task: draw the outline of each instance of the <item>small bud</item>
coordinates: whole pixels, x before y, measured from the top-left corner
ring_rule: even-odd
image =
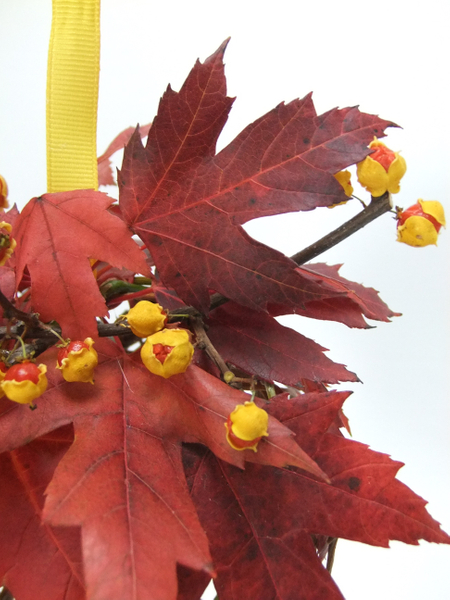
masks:
[[[83,341],[72,341],[66,347],[59,349],[56,368],[60,369],[64,378],[68,382],[88,382],[94,385],[93,375],[95,367],[98,365],[98,355],[96,351],[93,347],[94,342],[92,338],[88,337]]]
[[[133,333],[138,337],[143,338],[153,334],[163,329],[165,326],[167,319],[167,315],[162,307],[158,304],[147,301],[140,301],[128,312],[127,317],[128,322]]]
[[[10,224],[6,222],[0,222],[0,266],[2,266],[6,263],[13,253],[16,246],[16,240],[10,237],[10,235],[12,228]]]
[[[22,363],[14,365],[8,369],[0,385],[5,395],[12,401],[22,404],[28,404],[32,405],[34,400],[45,392],[48,384],[46,374],[47,368],[45,364],[36,365],[26,360]]]
[[[406,163],[403,157],[388,148],[375,137],[374,140],[369,144],[369,148],[376,150],[357,165],[357,175],[359,183],[375,197],[381,196],[387,191],[394,194],[400,191],[400,181],[406,171]]]
[[[256,453],[258,443],[262,437],[269,435],[267,431],[268,425],[268,415],[266,411],[260,408],[253,402],[246,401],[245,404],[237,405],[235,409],[229,416],[225,426],[227,432],[226,437],[228,442],[233,449],[241,451],[247,449],[251,449]]]
[[[149,336],[141,349],[141,357],[144,364],[149,371],[157,375],[167,378],[180,373],[184,373],[192,360],[194,349],[190,341],[189,333],[183,329],[164,329]]]
[[[235,376],[233,372],[231,371],[227,371],[223,374],[223,378],[225,382],[225,383],[229,384],[230,383],[235,379]]]
[[[440,202],[436,201],[426,201],[419,199],[417,203],[403,211],[399,209],[397,217],[397,231],[398,235],[397,240],[408,245],[416,247],[423,247],[429,245],[436,245],[441,226],[445,226],[445,217],[444,210]]]

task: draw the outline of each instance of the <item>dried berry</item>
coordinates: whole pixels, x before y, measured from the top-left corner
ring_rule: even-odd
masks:
[[[11,256],[16,246],[16,240],[10,237],[10,235],[12,228],[10,224],[6,222],[0,222],[0,266],[3,266]]]
[[[9,205],[7,198],[8,194],[8,188],[5,180],[0,174],[0,210],[8,209]]]

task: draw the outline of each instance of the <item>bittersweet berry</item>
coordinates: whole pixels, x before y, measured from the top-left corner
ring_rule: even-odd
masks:
[[[394,152],[376,138],[369,144],[369,148],[376,150],[357,165],[357,177],[361,185],[375,197],[381,196],[387,191],[394,194],[400,192],[400,181],[406,171],[406,164],[405,159],[396,152]]]
[[[92,338],[88,337],[83,341],[72,341],[66,347],[59,349],[56,368],[60,369],[65,380],[69,382],[82,382],[94,384],[93,376],[95,367],[98,365],[98,355],[96,351],[93,347],[94,342]]]
[[[333,175],[343,188],[346,195],[350,198],[353,194],[354,190],[351,184],[351,174],[349,170],[345,170]],[[344,202],[338,204],[344,204]],[[337,206],[337,204],[331,206]]]
[[[9,207],[9,204],[7,199],[8,193],[8,188],[5,180],[0,174],[0,210],[5,209]]]
[[[157,375],[167,378],[177,374],[184,373],[191,362],[194,351],[194,349],[190,341],[189,333],[183,329],[164,329],[148,337],[141,350],[141,358],[144,364],[149,371]]]
[[[397,216],[397,240],[408,245],[416,247],[422,247],[436,244],[441,227],[446,225],[444,210],[440,202],[436,201],[426,201],[419,199],[417,203],[403,211],[399,210]]]
[[[38,366],[26,359],[24,362],[14,365],[8,369],[0,385],[5,395],[12,401],[22,404],[28,404],[32,405],[34,400],[43,394],[47,387],[48,383],[46,375],[47,369],[46,365],[42,364]]]
[[[2,361],[0,361],[0,384],[3,380],[8,369],[8,366]],[[0,385],[0,398],[4,396],[5,395]]]
[[[226,432],[226,438],[231,447],[240,451],[247,449],[251,449],[256,452],[258,444],[262,437],[269,435],[267,430],[268,426],[268,413],[264,410],[260,408],[253,402],[246,401],[244,404],[237,405],[233,412],[229,415],[225,424]]]
[[[164,310],[159,304],[143,300],[139,302],[128,312],[127,317],[128,323],[133,333],[138,337],[143,338],[153,334],[163,329],[165,326],[167,319],[167,315]]]
[[[3,266],[11,256],[16,246],[16,240],[10,237],[10,235],[12,228],[10,224],[6,222],[0,222],[0,266]]]

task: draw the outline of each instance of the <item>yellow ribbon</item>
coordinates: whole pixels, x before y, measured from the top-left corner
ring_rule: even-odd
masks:
[[[49,193],[79,189],[97,189],[98,182],[96,142],[99,69],[100,55],[100,0],[52,0],[53,13],[48,60],[47,89],[47,185]]]

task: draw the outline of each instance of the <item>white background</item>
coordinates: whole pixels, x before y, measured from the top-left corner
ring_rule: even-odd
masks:
[[[450,163],[449,142],[449,2],[432,0],[417,5],[404,1],[341,2],[237,1],[176,1],[166,2],[102,0],[102,48],[97,152],[102,153],[115,135],[127,126],[152,121],[160,96],[169,82],[177,91],[197,58],[206,59],[228,35],[232,38],[225,56],[229,95],[238,96],[219,145],[226,145],[241,129],[280,102],[302,97],[312,89],[318,113],[340,106],[360,105],[361,110],[395,121],[404,128],[390,131],[387,144],[404,155],[409,168],[394,203],[406,208],[419,198],[441,200],[450,216],[448,167]],[[342,325],[293,317],[282,320],[331,350],[329,356],[357,373],[365,384],[342,386],[356,391],[345,405],[355,439],[406,463],[398,477],[429,501],[428,510],[450,532],[450,427],[446,369],[449,364],[449,232],[442,232],[438,247],[414,249],[395,242],[395,223],[388,214],[322,256],[329,264],[344,263],[341,273],[348,278],[380,290],[383,299],[403,316],[369,330],[351,330]],[[51,19],[51,0],[0,0],[0,172],[9,184],[11,200],[22,206],[28,199],[46,191],[45,138],[45,97],[47,50]],[[390,551],[340,540],[333,575],[347,600],[450,598],[450,547],[423,543],[417,548],[393,542]],[[317,239],[361,209],[355,200],[344,207],[268,218],[248,224],[250,234],[290,255]]]

